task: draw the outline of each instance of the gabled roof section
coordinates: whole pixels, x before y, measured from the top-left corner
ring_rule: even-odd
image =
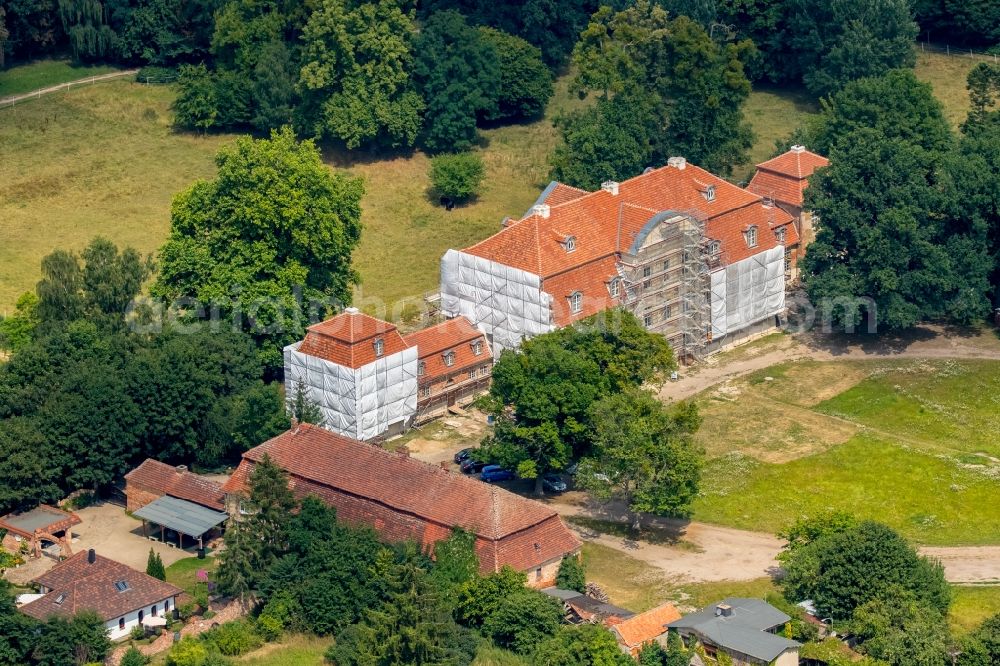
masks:
[[[735,598],[731,597],[670,623],[669,628],[694,631],[717,646],[752,656],[766,662],[772,661],[786,651],[800,647],[800,643],[767,632],[789,621],[790,617],[764,601],[750,598]],[[729,615],[719,614],[722,607],[728,608]]]
[[[21,607],[21,611],[30,616],[42,620],[54,615],[70,616],[82,610],[93,610],[105,621],[115,618],[180,594],[183,590],[118,562],[96,554],[92,564],[87,551],[81,551],[32,581],[52,590],[44,596]],[[121,581],[125,582],[124,591],[119,591],[115,584]]]
[[[191,502],[219,511],[224,510],[224,496],[221,485],[186,470],[149,458],[124,476],[127,481],[140,486],[145,489]]]
[[[764,170],[798,179],[805,179],[811,176],[816,169],[829,165],[829,160],[825,157],[807,150],[804,146],[794,146],[789,150],[776,157],[756,165],[758,169]]]
[[[586,190],[581,189],[564,184],[557,181],[551,181],[549,185],[545,188],[536,200],[533,205],[547,204],[553,206],[569,202],[589,194]],[[531,214],[531,209],[525,213],[524,218]]]
[[[350,368],[357,369],[380,358],[376,351],[376,341],[381,339],[382,351],[381,357],[403,351],[407,346],[395,325],[360,312],[355,308],[347,308],[345,311],[327,320],[309,327],[305,338],[298,347],[299,352]]]
[[[418,380],[420,384],[435,382],[445,376],[492,362],[492,352],[483,333],[475,328],[466,317],[460,316],[406,335],[404,339],[408,346],[417,348],[418,360],[424,365]],[[454,354],[452,366],[447,365],[443,355],[449,352]],[[477,342],[479,354],[475,354]]]
[[[612,630],[617,634],[624,646],[632,650],[638,648],[667,632],[667,624],[680,619],[681,615],[674,605],[666,603],[629,618],[613,626]]]
[[[584,194],[561,189],[559,183],[551,184],[539,199],[548,207],[541,211],[531,210],[520,220],[509,225],[496,234],[468,248],[463,252],[538,275],[545,281],[629,249],[649,222],[656,216],[668,212],[694,217],[706,223],[706,236],[722,242],[725,262],[733,263],[779,245],[771,229],[792,220],[787,213],[772,206],[766,206],[761,196],[743,189],[679,158],[672,158],[667,165],[619,183],[616,194],[604,189]],[[756,246],[743,243],[743,235],[750,226],[758,227]],[[572,235],[575,248],[570,252],[563,241]],[[545,286],[547,292],[559,298]]]
[[[757,169],[747,188],[751,192],[784,204],[800,207],[804,200],[804,192],[808,185],[808,178],[819,168],[829,165],[829,159],[808,151],[803,146],[793,146],[791,150],[777,157],[757,165]]]
[[[364,498],[447,527],[460,526],[486,539],[500,539],[558,517],[557,513],[544,505],[472,478],[446,471],[436,466],[334,433],[314,425],[302,424],[244,453],[240,467],[224,486],[226,493],[244,493],[250,467],[266,454],[291,475],[359,497]]]

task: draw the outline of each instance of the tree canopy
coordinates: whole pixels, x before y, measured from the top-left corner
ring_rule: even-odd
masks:
[[[361,180],[332,172],[322,163],[318,150],[311,141],[298,142],[287,127],[266,139],[238,138],[233,145],[222,148],[217,156],[218,174],[215,180],[198,182],[174,198],[169,239],[160,250],[160,271],[152,292],[199,320],[212,316],[212,308],[257,340],[261,360],[272,369],[281,365],[281,348],[302,337],[308,316],[318,317],[350,302],[352,286],[357,279],[350,260],[360,236],[360,199],[364,189]]]
[[[851,618],[856,609],[875,599],[885,598],[897,588],[912,594],[917,601],[943,615],[948,610],[951,594],[940,564],[919,556],[914,548],[890,528],[871,521],[864,521],[855,526],[831,531],[802,546],[783,554],[782,561],[787,573],[783,581],[786,596],[795,601],[812,599],[821,615],[842,621]]]

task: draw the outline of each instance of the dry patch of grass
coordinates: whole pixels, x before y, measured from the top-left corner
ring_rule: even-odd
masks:
[[[0,314],[11,309],[18,295],[33,288],[40,276],[40,259],[57,248],[80,250],[95,236],[102,234],[122,246],[129,245],[144,253],[155,252],[168,234],[170,199],[197,179],[214,175],[214,153],[230,137],[212,136],[206,138],[172,132],[169,106],[175,94],[169,87],[145,86],[125,81],[114,81],[52,95],[0,111]]]
[[[918,45],[918,54],[915,72],[918,78],[932,85],[935,95],[943,105],[946,118],[955,129],[965,120],[970,106],[968,91],[966,87],[968,73],[981,59],[921,51]]]

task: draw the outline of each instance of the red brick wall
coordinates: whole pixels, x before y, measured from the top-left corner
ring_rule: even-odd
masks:
[[[127,502],[127,510],[133,512],[139,509],[162,496],[162,493],[144,488],[127,480],[125,490]]]

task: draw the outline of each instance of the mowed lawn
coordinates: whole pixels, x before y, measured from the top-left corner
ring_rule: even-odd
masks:
[[[100,65],[77,65],[65,60],[42,60],[25,64],[6,70],[0,70],[0,99],[75,80],[108,73],[118,71],[116,67]]]
[[[802,362],[779,365],[712,389],[697,398],[706,422],[698,438],[708,455],[701,493],[693,509],[697,520],[775,533],[799,518],[837,509],[885,522],[920,544],[946,545],[1000,544],[1000,363],[989,361],[901,361],[897,362]]]

